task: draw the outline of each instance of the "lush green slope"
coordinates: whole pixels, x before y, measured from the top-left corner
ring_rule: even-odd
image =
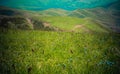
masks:
[[[69,11],[61,9],[55,8],[57,9],[50,8],[52,9],[49,9],[37,12],[39,11],[36,12],[38,13],[42,16],[68,16],[66,15],[70,12]]]
[[[33,25],[33,28],[31,29],[38,29],[43,30],[42,28],[44,28],[44,23],[48,22],[47,23],[51,26],[46,29],[43,29],[46,30],[56,30],[56,28],[57,26],[57,29],[62,30],[66,30],[73,31],[71,30],[76,29],[76,31],[83,32],[89,31],[100,32],[107,32],[108,30],[111,31],[115,32],[119,32],[120,28],[119,23],[119,9],[117,8],[119,3],[117,4],[118,3],[111,5],[107,8],[103,8],[99,7],[100,8],[84,9],[80,9],[72,11],[68,11],[60,9],[49,9],[47,10],[34,12],[34,11],[19,10],[13,9],[3,7],[2,6],[0,10],[1,12],[0,14],[5,16],[7,15],[8,16],[21,16],[25,19],[28,19],[24,21],[27,21],[25,22]],[[84,25],[85,26],[81,28],[80,25]],[[75,28],[78,26],[79,24],[79,28]],[[31,24],[30,23],[29,21],[31,21]]]
[[[99,23],[92,21],[92,19],[90,18],[83,18],[69,17],[64,17],[66,16],[62,17],[58,16],[57,17],[53,16],[51,17],[42,17],[41,20],[47,22],[51,24],[51,25],[66,31],[71,31],[84,32],[88,31],[89,32],[108,32],[108,30],[102,27]]]
[[[68,15],[71,16],[82,18],[89,17],[95,20],[100,23],[101,23],[101,25],[112,30],[116,32],[120,32],[120,20],[119,22],[120,18],[120,14],[118,13],[120,13],[120,9],[118,8],[120,8],[119,4],[120,6],[120,1],[118,1],[114,3],[109,5],[110,6],[104,7],[100,7],[89,9],[78,9],[74,11],[73,11]]]
[[[116,9],[111,11],[111,13],[108,11],[106,12],[104,8],[87,9],[83,10],[67,11],[59,9],[49,9],[49,10],[33,12],[33,11],[20,10],[10,9],[2,7],[3,8],[0,8],[0,58],[0,74],[54,74],[119,74],[120,72],[120,65],[119,61],[120,57],[120,35],[118,34],[110,34],[111,30],[117,32],[119,31],[119,26],[117,31],[116,29],[116,25],[114,25],[116,22],[116,17],[119,21],[119,17],[118,12],[120,11],[116,11]],[[115,29],[110,29],[111,25]],[[114,8],[114,5],[110,7],[110,8]],[[113,17],[115,18],[111,18],[111,16]]]
[[[120,18],[120,13],[119,15],[120,9],[118,8],[120,8],[119,4],[120,6],[120,1],[118,1],[105,7],[99,7],[88,9],[77,9],[73,11],[67,11],[60,9],[50,9],[38,12],[43,16],[68,16],[82,18],[90,18],[94,20],[94,22],[101,23],[98,25],[104,26],[102,27],[106,28],[110,30],[113,30],[115,32],[120,32],[120,23],[119,25],[120,21],[119,22]]]
[[[10,31],[8,32],[1,32],[0,35],[0,73],[3,74],[10,74],[8,73],[15,74],[62,74],[118,74],[120,73],[119,69],[119,65],[120,49],[119,44],[120,40],[119,39],[120,35],[110,34],[104,34],[100,33],[96,34],[82,33],[71,33],[61,32],[57,32],[33,31]]]
[[[0,17],[1,15],[0,20],[1,20],[0,24],[0,27],[4,27],[10,29],[22,29],[26,30],[25,29],[29,30],[33,29],[31,30],[45,30],[49,31],[47,30],[54,31],[62,31],[73,32],[71,31],[78,32],[108,32],[108,29],[103,27],[102,25],[101,27],[101,23],[95,21],[91,18],[85,17],[86,18],[82,18],[67,16],[67,13],[71,13],[64,10],[58,9],[51,9],[39,12],[25,11],[16,10],[4,7],[3,8],[1,7],[3,9],[0,9],[1,10]]]

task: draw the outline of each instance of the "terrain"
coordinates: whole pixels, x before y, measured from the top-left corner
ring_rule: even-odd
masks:
[[[104,7],[99,7],[88,9],[78,9],[71,11],[66,10],[58,8],[53,8],[45,10],[39,11],[40,10],[35,11],[16,9],[11,8],[2,6],[0,8],[0,74],[119,74],[120,72],[120,33],[120,16],[119,1]]]
[[[88,9],[77,9],[72,11],[68,11],[63,9],[57,8],[53,8],[45,10],[39,11],[32,11],[24,10],[14,9],[6,7],[1,7],[0,9],[1,13],[0,11],[1,16],[4,16],[5,14],[5,17],[1,17],[1,19],[7,19],[9,18],[14,19],[18,18],[18,19],[22,18],[20,19],[24,19],[22,20],[18,20],[23,22],[25,25],[25,23],[30,24],[31,21],[31,25],[27,25],[30,29],[34,29],[39,28],[43,29],[43,26],[45,29],[45,23],[49,24],[49,28],[48,26],[47,29],[50,28],[52,30],[58,28],[56,29],[63,30],[67,30],[72,31],[76,26],[80,25],[84,26],[85,29],[81,29],[84,31],[86,29],[90,31],[90,30],[96,32],[109,32],[107,31],[118,32],[119,34],[120,30],[120,26],[119,22],[120,18],[119,12],[120,12],[119,6],[120,2],[119,1],[117,2],[112,4],[106,7],[99,7]],[[11,23],[15,23],[16,22],[11,21]],[[28,20],[29,18],[29,22]],[[6,21],[7,24],[7,20]],[[24,22],[22,21],[24,20]],[[3,23],[2,25],[4,25]],[[16,25],[18,24],[14,24]],[[97,30],[94,30],[95,29]]]

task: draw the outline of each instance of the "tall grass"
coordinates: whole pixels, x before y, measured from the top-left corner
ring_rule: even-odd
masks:
[[[119,45],[120,39],[119,40],[120,35],[116,34],[106,34],[98,33],[94,34],[82,33],[62,32],[58,32],[40,31],[10,31],[6,32],[1,32],[0,37],[0,73],[3,74],[116,74],[120,73],[119,69],[120,69],[119,65],[120,53],[120,49]]]

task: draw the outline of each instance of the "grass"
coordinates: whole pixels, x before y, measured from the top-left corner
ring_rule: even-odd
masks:
[[[119,40],[120,35],[118,34],[98,33],[92,34],[94,33],[84,33],[62,32],[39,31],[34,31],[30,30],[32,31],[13,31],[1,32],[0,37],[0,73],[3,74],[116,74],[120,73],[119,69],[120,69],[119,65],[120,49],[119,45],[120,39]]]
[[[98,32],[109,32],[107,30],[102,27],[101,27],[99,23],[95,23],[94,20],[93,22],[91,18],[84,18],[70,17],[66,16],[68,17],[64,16],[63,17],[57,16],[48,16],[50,17],[46,16],[48,17],[40,17],[39,19],[45,22],[47,22],[51,24],[52,26],[57,27],[64,30],[71,30],[77,25],[82,25],[87,29],[91,31]],[[81,32],[81,29],[80,29],[78,30],[77,31],[77,32]],[[85,31],[83,30],[82,30],[83,32]]]
[[[60,9],[56,9],[59,11],[55,11],[53,8],[52,10],[49,10],[41,12],[37,12],[19,11],[15,10],[14,12],[16,12],[14,16],[11,16],[11,18],[7,17],[3,19],[1,24],[0,33],[0,74],[119,74],[120,72],[120,62],[119,64],[120,58],[120,34],[111,33],[106,29],[102,26],[102,22],[107,23],[113,22],[113,18],[110,18],[106,14],[106,17],[101,17],[102,13],[98,14],[93,14],[94,12],[97,13],[96,11],[83,10],[83,11],[79,10],[75,11],[69,15],[67,17],[68,12],[65,11]],[[46,21],[49,26],[50,23],[50,27],[45,28],[44,24]],[[1,29],[5,26],[9,29],[14,29],[12,30],[7,30]],[[74,28],[79,25],[82,25],[82,27]],[[103,22],[98,21],[97,23],[98,18]],[[20,17],[16,16],[16,14],[20,16],[22,17]],[[104,19],[108,17],[110,19]],[[58,28],[59,31],[55,30]],[[77,17],[81,17],[82,18],[77,18]],[[23,30],[18,30],[18,29],[22,29]],[[99,10],[102,11],[104,10]],[[31,24],[32,26],[29,25]],[[85,31],[90,31],[88,32]]]
[[[82,18],[63,16],[65,17],[55,16],[43,16],[45,17],[39,16],[34,16],[29,18],[35,30],[20,30],[14,29],[14,25],[18,25],[16,23],[19,23],[20,20],[14,19],[16,20],[12,19],[11,23],[14,23],[13,27],[10,23],[11,28],[12,26],[14,30],[5,30],[1,28],[0,29],[0,73],[3,74],[55,74],[113,74],[120,73],[119,69],[120,69],[119,65],[120,49],[119,45],[120,39],[119,40],[120,35],[118,34],[111,34],[97,22],[94,21],[90,18]],[[51,25],[50,26],[51,30],[50,32],[49,28],[44,28],[44,22],[46,22]],[[29,25],[28,20],[27,22],[25,18],[23,19],[21,18],[23,22],[22,21],[19,25],[25,22],[26,22],[29,27]],[[53,29],[56,27],[64,31],[57,31]],[[82,27],[75,28],[77,25],[82,25]],[[74,27],[76,31],[72,31]],[[43,32],[42,29],[46,29]],[[88,31],[90,32],[86,32],[86,30]]]

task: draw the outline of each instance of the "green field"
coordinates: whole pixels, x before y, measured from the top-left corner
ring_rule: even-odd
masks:
[[[109,31],[109,29],[102,27],[101,23],[95,21],[94,22],[92,18],[79,18],[75,17],[61,16],[43,16],[41,17],[33,17],[33,19],[37,19],[37,21],[47,22],[51,27],[56,27],[60,29],[60,30],[67,31],[82,32],[80,33],[89,32],[99,32],[102,33],[100,32],[104,33],[108,33]]]
[[[13,31],[10,30],[6,32],[1,32],[0,37],[0,73],[3,74],[116,74],[120,72],[119,69],[120,69],[119,64],[120,53],[119,49],[120,49],[119,45],[120,39],[119,40],[120,35],[118,34],[98,33],[92,34],[94,33],[84,33],[62,32],[39,31]]]
[[[60,9],[50,9],[42,11],[34,11],[20,10],[4,7],[0,7],[0,74],[120,74],[120,36],[119,15],[114,13],[118,12],[120,11],[116,10],[114,12],[103,9],[105,8],[84,9],[82,10],[78,9],[74,11],[68,11]]]

